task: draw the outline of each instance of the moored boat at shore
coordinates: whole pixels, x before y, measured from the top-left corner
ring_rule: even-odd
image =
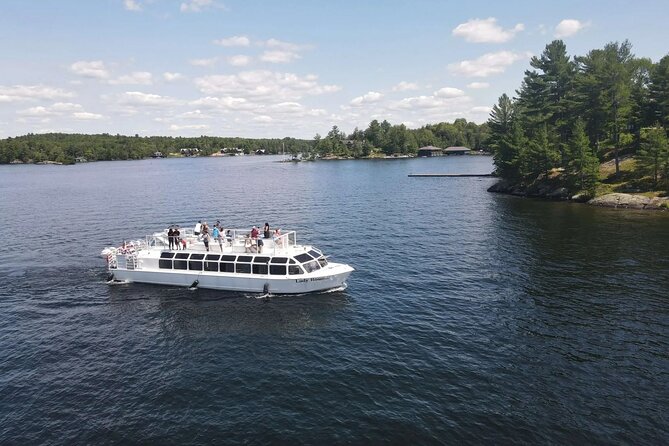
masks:
[[[167,230],[148,236],[144,239],[124,243],[119,247],[107,247],[101,253],[106,260],[111,280],[115,281],[132,282],[233,291],[281,294],[298,294],[342,288],[346,286],[346,280],[354,269],[349,265],[331,262],[320,250],[312,246],[298,244],[296,231],[290,231],[277,237],[253,239],[249,236],[249,230],[227,229],[220,241],[211,239],[208,251],[204,242],[189,229],[181,230],[179,247],[184,249],[171,249]]]

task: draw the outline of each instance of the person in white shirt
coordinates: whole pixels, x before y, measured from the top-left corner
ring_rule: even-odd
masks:
[[[194,234],[195,236],[199,236],[201,231],[202,223],[201,221],[198,221],[194,228]]]

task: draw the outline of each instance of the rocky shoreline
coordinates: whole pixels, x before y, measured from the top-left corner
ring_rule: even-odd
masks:
[[[652,210],[665,211],[669,210],[669,197],[648,197],[643,195],[622,193],[611,193],[595,197],[588,196],[587,194],[581,194],[571,195],[565,187],[542,183],[526,187],[516,184],[512,184],[505,180],[501,180],[490,187],[487,192],[508,194],[517,196],[547,199],[561,201],[572,201],[584,203],[595,206],[623,209]]]

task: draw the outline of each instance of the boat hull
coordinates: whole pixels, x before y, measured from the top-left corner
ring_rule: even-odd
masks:
[[[124,269],[110,270],[114,275],[113,280],[120,281],[172,286],[189,287],[195,286],[198,288],[229,291],[280,294],[302,294],[328,290],[342,287],[353,269],[344,264],[327,270],[322,270],[323,274],[315,276],[310,275],[305,277],[295,276],[284,277],[251,275],[244,277],[237,275],[204,272],[197,274],[187,272],[154,270],[130,270]]]

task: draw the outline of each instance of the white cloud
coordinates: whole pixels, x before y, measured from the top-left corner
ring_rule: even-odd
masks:
[[[74,97],[74,93],[58,88],[41,85],[15,85],[13,86],[0,86],[0,103],[18,102],[22,101],[41,100],[49,100]]]
[[[266,62],[275,63],[288,63],[292,61],[300,58],[301,56],[295,52],[291,51],[279,50],[270,50],[263,52],[259,59]]]
[[[26,117],[32,117],[36,118],[41,117],[50,116],[54,115],[54,112],[43,106],[37,106],[33,107],[23,110],[16,111],[18,115]]]
[[[449,70],[453,73],[470,77],[487,77],[496,74],[503,73],[507,67],[516,62],[531,57],[531,53],[517,53],[509,51],[500,51],[498,52],[485,54],[476,59],[463,61],[449,65]]]
[[[260,115],[255,117],[252,120],[256,122],[265,123],[269,123],[275,120],[271,117],[266,115]]]
[[[556,26],[555,31],[555,37],[560,38],[567,37],[571,37],[590,25],[590,22],[582,22],[578,20],[574,19],[564,19]]]
[[[133,72],[132,74],[126,75],[121,76],[116,79],[110,80],[108,82],[109,84],[118,85],[152,85],[152,74],[148,72]]]
[[[190,64],[194,66],[208,67],[212,66],[218,61],[218,57],[213,57],[211,58],[193,59],[189,61]]]
[[[50,108],[53,112],[58,113],[63,113],[79,111],[83,110],[83,108],[80,104],[72,103],[68,103],[58,102],[51,105]]]
[[[405,91],[416,90],[419,88],[417,84],[410,82],[402,81],[392,87],[392,91],[399,91],[397,92]]]
[[[250,109],[255,107],[244,98],[228,96],[224,97],[214,97],[209,96],[189,102],[189,105],[210,109],[229,110],[239,110]]]
[[[248,65],[251,61],[251,57],[244,55],[234,55],[236,56],[231,56],[227,59],[229,64],[233,66],[244,66]]]
[[[465,95],[465,92],[459,89],[450,87],[444,87],[434,92],[434,96],[439,97],[447,98],[451,98],[463,96]]]
[[[474,82],[467,84],[467,88],[474,89],[485,89],[490,87],[490,84],[486,82]]]
[[[210,126],[206,124],[185,124],[183,125],[173,124],[168,128],[172,131],[191,130],[207,130],[211,127]]]
[[[109,73],[107,69],[102,61],[77,61],[70,66],[70,71],[78,75],[91,78],[104,79],[109,77]]]
[[[371,91],[361,96],[357,97],[350,101],[350,105],[356,107],[361,106],[366,104],[378,102],[383,96],[380,92]]]
[[[514,26],[514,28],[505,30],[497,24],[497,18],[490,17],[486,19],[473,19],[459,25],[453,29],[452,34],[458,37],[463,37],[466,41],[476,43],[503,43],[512,39],[516,33],[524,30],[524,25],[520,23]]]
[[[154,94],[145,93],[136,91],[126,92],[118,97],[118,103],[122,105],[155,107],[162,106],[177,105],[179,101],[171,97]]]
[[[195,86],[208,95],[233,96],[242,97],[256,101],[281,101],[298,99],[306,95],[318,95],[338,91],[341,87],[334,85],[322,85],[318,83],[318,77],[314,75],[301,76],[291,73],[281,73],[264,70],[242,72],[230,75],[214,75],[206,76],[195,79]]]
[[[67,117],[71,119],[84,120],[91,120],[103,118],[103,115],[93,113],[85,112],[83,108],[80,104],[65,102],[58,102],[48,106],[39,106],[33,107],[23,110],[17,111],[18,115],[24,118],[39,119],[40,122],[48,122],[50,117]]]
[[[233,37],[218,39],[213,41],[214,44],[219,45],[226,47],[248,47],[250,44],[250,39],[245,36],[231,36]]]
[[[489,106],[474,106],[476,107],[472,107],[470,111],[473,113],[482,114],[488,114],[491,112],[492,108]]]
[[[202,119],[209,119],[212,117],[211,116],[201,112],[198,108],[197,110],[181,113],[181,114],[177,116],[177,118],[184,119],[193,119],[197,120]]]
[[[140,3],[136,0],[124,0],[124,6],[126,10],[133,11],[141,11],[142,7]]]
[[[163,72],[163,77],[166,81],[171,82],[179,80],[183,78],[183,74],[175,72],[174,73],[170,72]]]
[[[100,114],[91,113],[87,112],[77,112],[73,113],[73,118],[79,120],[98,120],[103,118],[104,116]]]
[[[180,8],[180,12],[200,12],[203,10],[215,5],[213,0],[189,0],[189,1],[181,3]]]
[[[265,47],[286,51],[291,51],[293,52],[309,48],[309,45],[302,45],[278,40],[278,39],[271,38],[266,41],[260,44],[267,46]]]

